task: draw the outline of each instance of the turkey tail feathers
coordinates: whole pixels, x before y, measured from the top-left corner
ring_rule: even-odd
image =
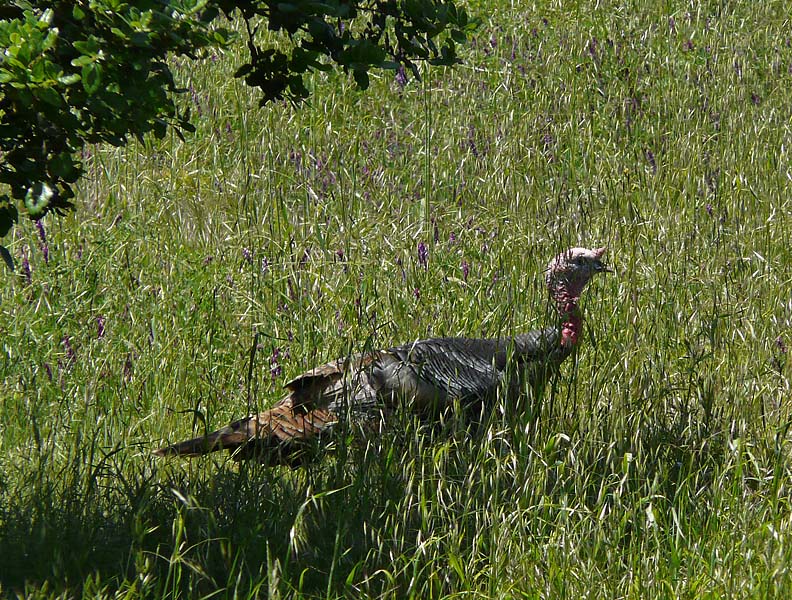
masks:
[[[337,422],[337,417],[326,409],[316,409],[303,414],[302,410],[295,411],[290,396],[266,411],[249,416],[211,433],[154,450],[153,455],[163,457],[172,456],[195,457],[223,450],[231,451],[234,460],[246,460],[254,458],[264,463],[275,464],[294,464],[297,457],[303,454],[307,443]]]
[[[228,427],[215,432],[167,446],[153,451],[153,455],[162,457],[169,456],[174,456],[195,457],[222,450],[232,450],[247,442],[249,438],[245,433],[238,431],[227,431]]]

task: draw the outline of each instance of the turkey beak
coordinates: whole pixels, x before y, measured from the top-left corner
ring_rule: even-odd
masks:
[[[602,262],[598,260],[594,262],[594,268],[595,272],[600,273],[611,273],[614,271]]]

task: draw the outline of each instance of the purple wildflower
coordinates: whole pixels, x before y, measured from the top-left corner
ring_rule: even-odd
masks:
[[[542,137],[543,148],[545,156],[548,160],[554,161],[555,158],[553,150],[555,140],[552,134],[548,130]]]
[[[46,264],[49,260],[49,250],[45,231],[42,220],[36,220],[36,226],[38,230],[40,241],[40,245],[43,256]]]
[[[403,264],[402,260],[400,256],[396,256],[395,260],[394,261],[397,267],[399,267],[400,272],[402,281],[406,281],[406,272],[403,266]]]
[[[27,252],[23,249],[22,260],[22,271],[25,278],[26,284],[29,285],[32,283],[32,280],[30,264],[28,259]]]
[[[428,266],[428,257],[429,255],[427,245],[423,242],[419,242],[417,247],[418,259],[420,265],[426,269]]]
[[[754,105],[758,106],[760,104],[761,100],[760,96],[755,93],[751,93],[751,101]]]
[[[340,248],[336,250],[335,255],[338,261],[344,261],[345,255],[344,250]]]
[[[101,339],[105,333],[105,318],[103,315],[99,315],[96,319],[97,327],[97,338]]]
[[[463,260],[461,264],[461,268],[464,282],[465,281],[467,281],[469,274],[470,268],[469,263],[465,260]]]
[[[52,369],[49,363],[45,362],[43,366],[50,382],[51,381],[53,380],[53,374]]]
[[[189,87],[189,90],[191,97],[192,102],[197,109],[197,113],[199,117],[202,116],[203,113],[200,99],[192,83]]]
[[[290,150],[289,154],[289,158],[295,166],[298,171],[302,171],[302,154],[300,151]]]
[[[248,264],[252,264],[253,260],[252,254],[250,250],[246,247],[245,246],[242,250],[242,254],[243,258]]]
[[[416,300],[420,300],[421,294],[420,289],[417,287],[413,289],[413,294]]]
[[[468,148],[474,157],[479,157],[479,150],[478,150],[475,138],[475,129],[473,125],[470,125],[468,133],[468,143],[467,141]]]
[[[125,359],[123,367],[123,376],[125,380],[130,380],[133,372],[133,366],[132,355],[128,352]]]
[[[711,217],[713,216],[713,208],[711,204],[709,203],[707,203],[705,207],[705,209],[708,215]]]
[[[336,176],[334,172],[330,170],[327,174],[323,177],[321,182],[323,191],[327,191],[331,186],[335,185],[337,180]]]
[[[456,244],[457,240],[457,238],[455,232],[451,231],[449,235],[449,243],[452,244]]]
[[[776,338],[775,343],[777,347],[782,354],[786,354],[788,350],[788,349],[781,335],[780,335]]]
[[[396,82],[400,89],[402,89],[406,86],[407,82],[406,70],[403,65],[400,65],[397,70],[396,77]]]
[[[646,156],[647,160],[652,168],[653,175],[654,174],[656,174],[657,170],[657,166],[654,154],[651,150],[647,149],[646,152]]]
[[[676,34],[676,23],[675,19],[672,15],[669,19],[668,23],[669,25],[669,29],[672,34]]]
[[[215,258],[211,255],[207,256],[206,256],[203,261],[203,265],[205,266],[211,263],[214,259]]]
[[[266,274],[269,268],[269,263],[267,258],[266,257],[262,257],[260,263],[261,273],[262,275]]]
[[[597,54],[598,41],[597,38],[592,38],[589,42],[587,47],[588,51],[592,58],[595,58]]]
[[[279,363],[280,353],[281,349],[278,347],[274,347],[270,360],[270,372],[272,380],[274,380],[281,375],[282,369]]]
[[[76,354],[70,342],[70,339],[68,335],[64,335],[62,339],[62,344],[65,350],[67,359],[70,363],[74,362],[76,358]]]

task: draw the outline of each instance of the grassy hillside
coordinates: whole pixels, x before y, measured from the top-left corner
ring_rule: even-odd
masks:
[[[0,286],[0,589],[9,596],[110,598],[286,597],[685,598],[788,597],[792,589],[792,487],[789,352],[792,342],[792,25],[786,2],[581,2],[469,3],[484,21],[461,66],[403,84],[386,73],[361,95],[341,73],[317,76],[309,107],[257,106],[257,99],[231,76],[244,49],[178,67],[198,130],[185,144],[174,138],[123,149],[92,147],[74,216],[45,220],[43,233],[30,223],[17,228],[9,246],[20,268]],[[607,246],[616,275],[596,280],[583,299],[588,322],[583,345],[539,410],[500,405],[490,424],[473,432],[453,423],[437,432],[406,422],[378,440],[339,439],[328,457],[305,471],[238,466],[220,455],[193,461],[159,461],[149,453],[164,442],[198,434],[277,400],[288,377],[347,352],[437,335],[497,335],[543,325],[549,317],[541,270],[552,256],[569,245]],[[428,263],[419,261],[417,244],[428,246]]]

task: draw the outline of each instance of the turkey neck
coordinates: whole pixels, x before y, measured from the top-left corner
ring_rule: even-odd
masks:
[[[570,349],[578,344],[579,337],[582,332],[583,316],[578,304],[579,299],[583,286],[577,286],[568,282],[562,281],[557,281],[551,288],[551,294],[556,305],[561,324],[561,345],[566,348]]]

